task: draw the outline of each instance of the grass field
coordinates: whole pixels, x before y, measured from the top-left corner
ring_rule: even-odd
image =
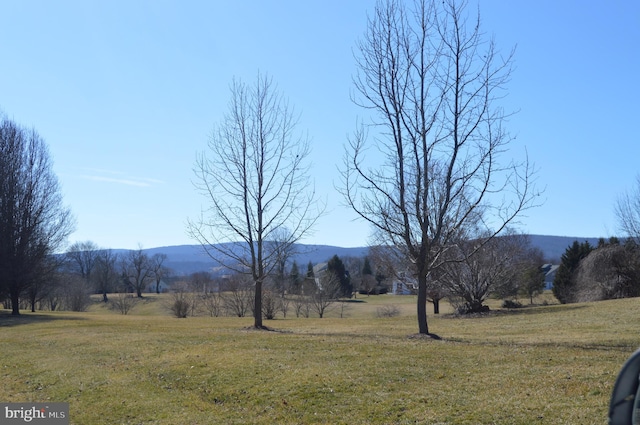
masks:
[[[17,319],[4,310],[0,315],[1,356],[0,361],[0,402],[70,402],[71,424],[530,424],[605,424],[611,389],[621,365],[640,344],[640,301],[635,299],[571,305],[555,305],[494,313],[484,317],[458,318],[446,314],[429,317],[431,330],[444,338],[440,341],[408,337],[416,332],[414,297],[385,296],[363,297],[360,302],[348,303],[344,318],[337,317],[337,310],[327,319],[288,318],[265,322],[277,332],[250,331],[251,318],[174,318],[164,311],[161,298],[149,297],[126,317],[96,305],[85,313],[25,313]],[[396,304],[402,315],[392,318],[376,318],[376,309],[385,304]]]

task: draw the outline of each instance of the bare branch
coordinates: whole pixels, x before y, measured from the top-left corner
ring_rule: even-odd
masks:
[[[322,212],[322,208],[316,201],[312,183],[308,176],[309,139],[296,133],[298,117],[269,77],[258,75],[254,86],[248,86],[236,80],[232,83],[229,110],[222,121],[214,130],[208,144],[208,153],[199,154],[194,168],[196,188],[207,198],[209,205],[198,220],[189,222],[189,233],[201,243],[212,258],[230,269],[251,275],[255,286],[255,327],[262,328],[261,303],[262,282],[278,265],[281,253],[309,232]],[[273,242],[277,239],[280,249],[273,249]],[[288,229],[283,239],[281,229]]]
[[[395,0],[379,0],[363,39],[357,44],[356,62],[360,70],[354,79],[353,101],[370,113],[370,124],[360,124],[347,146],[342,173],[343,178],[341,191],[349,205],[376,230],[378,241],[393,247],[408,258],[418,282],[418,319],[420,333],[429,333],[426,319],[427,280],[431,272],[450,260],[446,254],[467,238],[490,239],[512,224],[521,212],[535,206],[534,173],[528,162],[516,165],[502,159],[512,138],[502,126],[508,115],[499,105],[512,72],[513,50],[504,58],[500,56],[493,39],[487,40],[481,30],[480,15],[471,19],[466,11],[467,2],[424,0],[415,0],[410,8]]]

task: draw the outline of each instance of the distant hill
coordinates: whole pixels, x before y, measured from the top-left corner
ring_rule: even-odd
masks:
[[[564,236],[554,236],[534,235],[530,235],[531,245],[542,250],[546,260],[558,265],[562,255],[571,244],[576,240],[580,243],[587,241],[594,247],[598,245],[599,238],[572,237]]]
[[[209,271],[216,272],[219,268],[219,264],[206,254],[200,245],[183,245],[179,246],[172,246],[144,249],[143,251],[151,256],[157,253],[161,253],[167,255],[167,259],[165,265],[170,268],[178,275],[186,275],[200,271]],[[291,257],[291,261],[295,260],[302,271],[306,271],[307,264],[311,261],[314,265],[323,262],[328,261],[332,256],[337,255],[341,258],[350,257],[363,257],[367,255],[369,247],[346,248],[324,245],[309,245],[299,244],[295,246],[296,254]]]
[[[166,266],[170,268],[178,275],[186,275],[200,271],[215,271],[219,268],[217,263],[205,253],[201,245],[181,245],[153,248],[143,250],[149,255],[160,253],[167,255]],[[342,258],[349,257],[365,257],[368,253],[368,247],[347,248],[327,245],[301,245],[296,245],[297,254],[292,257],[298,264],[302,270],[306,270],[306,266],[310,261],[314,264],[324,262],[336,255]],[[561,256],[570,245],[576,240],[580,242],[587,241],[596,247],[599,238],[593,238],[558,236],[530,235],[531,245],[542,250],[547,261],[558,263]]]

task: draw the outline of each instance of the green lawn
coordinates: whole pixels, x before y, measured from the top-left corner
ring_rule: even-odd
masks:
[[[150,297],[125,317],[95,305],[86,313],[25,313],[19,319],[0,312],[0,335],[2,339],[0,402],[46,401],[70,403],[71,424],[535,424],[605,424],[611,389],[622,363],[640,344],[640,304],[638,299],[560,306],[537,307],[473,318],[429,317],[431,330],[444,338],[440,341],[408,337],[416,332],[414,297],[383,296],[360,297],[361,302],[348,303],[345,319],[337,317],[337,309],[325,319],[288,318],[265,322],[278,332],[247,331],[251,318],[173,318],[164,311],[161,298]],[[375,318],[376,308],[386,303],[397,304],[402,314],[398,318]]]

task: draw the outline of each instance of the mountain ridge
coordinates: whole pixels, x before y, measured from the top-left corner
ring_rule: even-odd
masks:
[[[167,246],[143,249],[148,255],[163,254],[167,256],[165,265],[173,270],[175,274],[186,275],[200,271],[211,271],[219,268],[219,264],[206,253],[201,245],[181,245]],[[291,256],[291,261],[295,260],[300,268],[306,270],[306,266],[309,262],[315,264],[327,261],[333,256],[337,255],[342,258],[347,257],[362,257],[368,254],[368,246],[346,248],[332,245],[312,244],[297,244],[296,247],[299,252]],[[532,246],[541,249],[547,262],[557,264],[565,250],[575,241],[582,242],[586,241],[596,247],[600,238],[590,237],[556,236],[548,235],[529,235]],[[129,250],[120,249],[115,251],[124,252]]]

